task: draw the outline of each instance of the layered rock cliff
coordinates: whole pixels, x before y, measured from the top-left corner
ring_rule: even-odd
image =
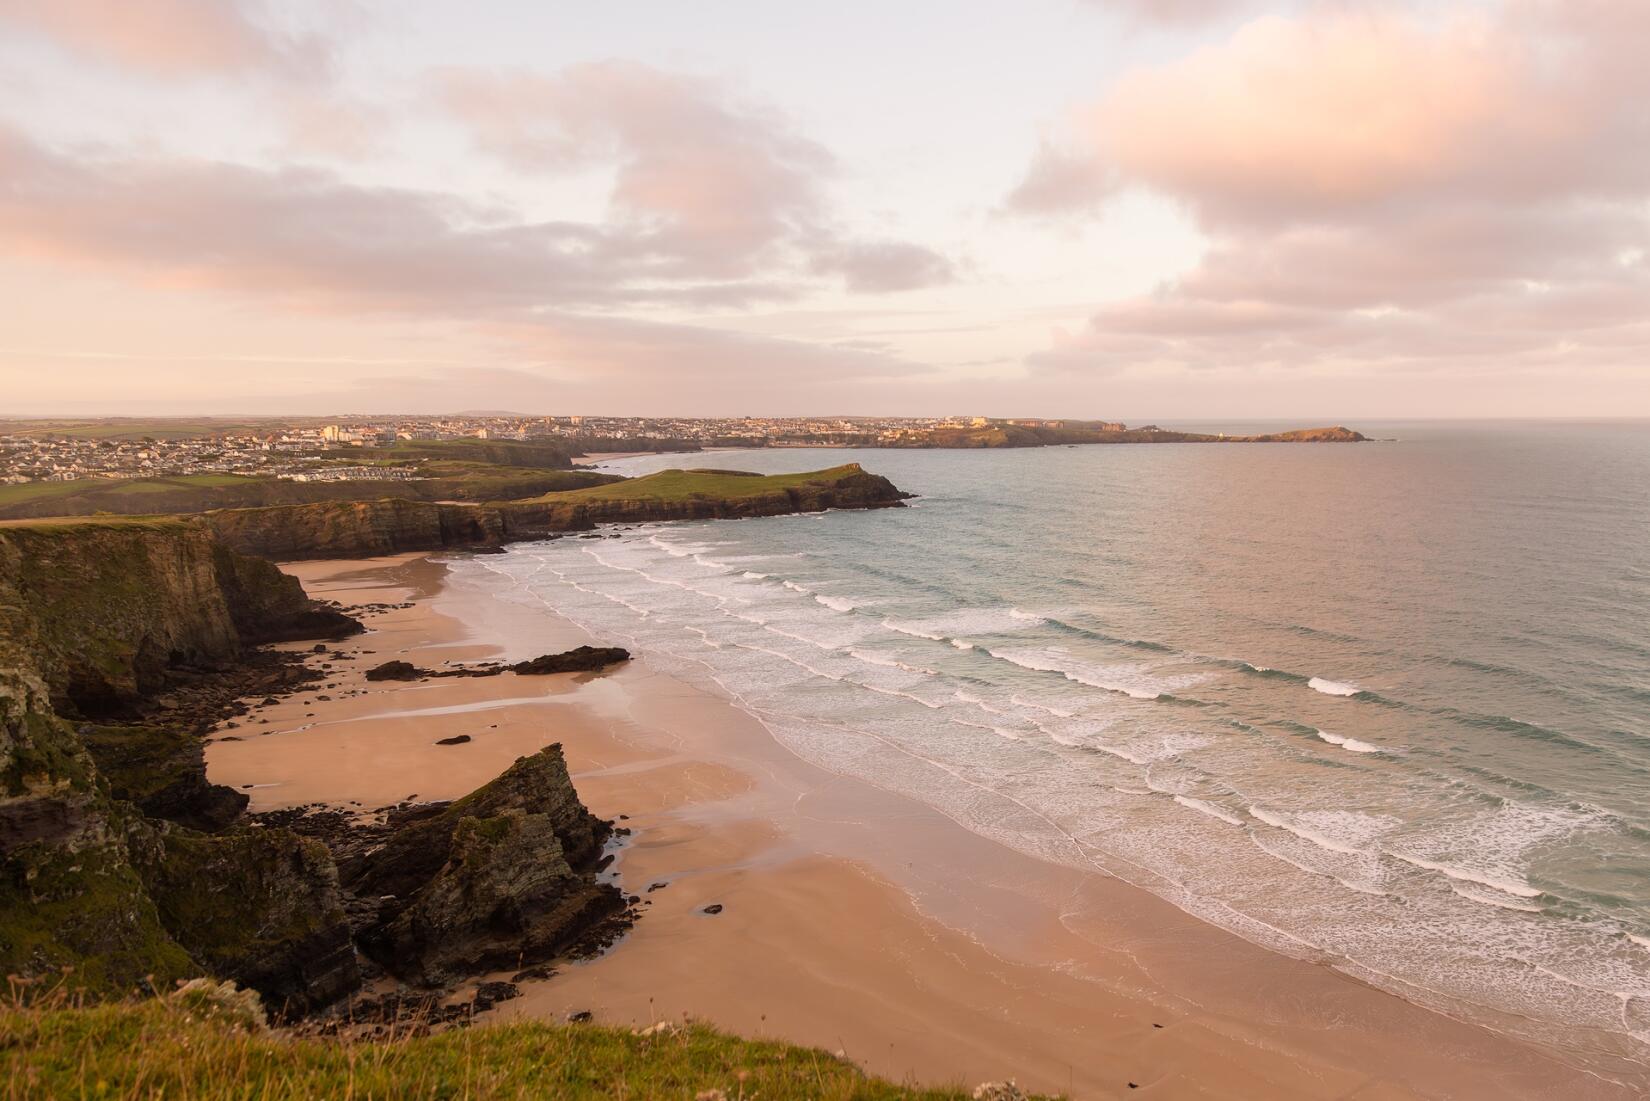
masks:
[[[222,665],[256,643],[296,637],[338,637],[360,628],[353,620],[314,605],[297,581],[266,561],[241,555],[218,543],[209,531],[183,522],[54,524],[0,528],[0,630],[31,656],[30,666],[46,681],[55,709],[74,718],[129,714],[137,700],[163,689],[173,671]]]
[[[785,477],[742,476],[734,472],[703,472],[705,488],[666,495],[650,492],[651,478],[641,478],[590,489],[551,494],[531,500],[481,505],[418,502],[394,499],[218,511],[204,514],[197,520],[225,545],[239,552],[279,560],[371,556],[405,551],[500,545],[563,532],[588,530],[601,523],[756,517],[840,509],[897,507],[907,496],[885,478],[864,471],[857,463],[811,474]]]
[[[201,524],[86,524],[0,529],[0,974],[59,979],[92,994],[121,994],[204,973],[252,987],[279,1014],[298,1015],[325,1007],[360,988],[364,971],[378,966],[411,983],[439,984],[483,968],[538,961],[579,946],[627,917],[624,897],[595,877],[611,825],[589,814],[571,785],[558,745],[518,762],[499,779],[454,804],[398,809],[376,828],[349,823],[318,835],[269,822],[231,826],[246,804],[244,795],[206,783],[199,728],[182,725],[175,699],[193,693],[219,702],[236,694],[237,669],[261,667],[247,649],[260,640],[360,628],[354,620],[308,601],[295,579],[219,544]]]
[[[261,862],[241,836],[205,834],[146,817],[139,806],[115,796],[99,757],[136,789],[119,793],[145,803],[153,797],[189,816],[232,817],[246,804],[243,796],[206,783],[198,740],[189,732],[125,720],[140,713],[148,697],[208,668],[223,668],[259,639],[288,636],[306,624],[331,634],[360,627],[352,619],[315,607],[296,582],[270,564],[233,554],[201,530],[178,524],[88,524],[0,529],[0,970],[29,977],[69,968],[75,985],[92,991],[119,992],[216,967],[214,946],[241,937],[245,966],[227,969],[280,995],[280,974],[300,967],[327,937],[337,906],[328,907],[325,876],[306,864],[299,839],[264,838]],[[228,922],[201,902],[214,895],[233,902],[246,921]]]

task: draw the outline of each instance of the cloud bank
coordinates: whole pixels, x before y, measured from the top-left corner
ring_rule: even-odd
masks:
[[[1387,368],[1563,371],[1598,364],[1650,364],[1650,126],[1649,7],[1626,0],[1529,1],[1429,18],[1395,7],[1326,7],[1249,22],[1227,39],[1170,62],[1125,71],[1098,100],[1073,113],[1067,142],[1044,149],[1008,202],[1009,209],[1041,215],[1083,210],[1122,188],[1168,196],[1189,213],[1210,243],[1202,263],[1147,297],[1105,305],[1035,360],[1046,369],[1117,371],[1155,365],[1169,370],[1277,365],[1364,371]]]

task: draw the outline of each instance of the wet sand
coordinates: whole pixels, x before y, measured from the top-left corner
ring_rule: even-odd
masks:
[[[447,578],[445,566],[417,555],[368,561],[285,565],[313,594],[349,604],[414,601],[370,618],[371,634],[341,644],[350,655],[329,683],[263,710],[208,749],[211,779],[249,790],[255,811],[319,801],[370,808],[407,798],[454,798],[493,778],[516,757],[559,740],[586,804],[634,830],[617,864],[623,888],[646,899],[638,926],[607,955],[530,984],[498,1013],[555,1018],[586,1009],[605,1021],[644,1024],[685,1014],[734,1030],[839,1050],[881,1075],[932,1084],[1014,1078],[1024,1086],[1083,1098],[1144,1095],[1172,1098],[1608,1098],[1640,1096],[1647,1083],[1615,1084],[1584,1073],[1535,1048],[1429,1012],[1310,962],[1281,957],[1197,921],[1150,894],[1099,874],[1044,863],[1004,849],[918,803],[808,765],[781,747],[755,719],[726,702],[649,668],[645,655],[610,673],[367,684],[361,672],[393,657],[426,666],[496,657],[511,661],[596,640],[548,612],[499,599],[468,570]],[[435,744],[459,733],[474,739],[459,746]]]

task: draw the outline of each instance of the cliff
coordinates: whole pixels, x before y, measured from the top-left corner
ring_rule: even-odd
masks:
[[[103,761],[139,801],[155,799],[190,819],[234,817],[246,803],[243,795],[206,783],[198,738],[190,732],[125,720],[141,714],[151,696],[210,667],[224,667],[261,638],[287,636],[307,623],[333,633],[359,627],[351,619],[314,607],[297,584],[270,564],[234,555],[195,527],[166,523],[74,525],[0,530],[0,970],[27,977],[70,968],[74,985],[95,992],[125,991],[140,983],[164,984],[214,964],[210,945],[241,937],[248,970],[232,969],[250,982],[292,970],[314,956],[330,919],[323,876],[304,864],[303,854],[277,837],[264,838],[264,860],[253,860],[245,837],[208,835],[151,818],[112,791]],[[223,911],[201,911],[200,899],[215,895],[233,903],[247,919],[239,924],[220,920]],[[77,729],[65,716],[106,720]]]
[[[752,517],[827,510],[896,507],[907,497],[887,479],[864,471],[857,463],[821,471],[767,476],[725,471],[672,471],[518,501],[481,505],[417,502],[393,499],[211,512],[197,521],[225,545],[240,552],[279,560],[372,556],[403,551],[498,545],[562,532],[589,530],[599,523]]]
[[[55,709],[74,717],[128,716],[139,699],[162,690],[176,672],[222,665],[256,643],[299,637],[339,637],[360,628],[354,621],[313,604],[296,581],[269,562],[236,553],[213,539],[211,532],[182,522],[86,523],[0,528],[0,631],[31,655],[31,666],[46,681]]]
[[[205,781],[200,710],[230,704],[246,690],[243,671],[270,680],[252,647],[262,640],[336,635],[360,624],[310,601],[294,578],[222,545],[202,523],[92,523],[0,528],[0,974],[46,978],[98,995],[119,995],[206,973],[250,986],[280,1015],[299,1015],[323,1008],[361,988],[364,961],[414,983],[439,984],[480,969],[542,960],[612,936],[630,918],[625,898],[595,878],[611,825],[588,814],[572,786],[558,745],[520,761],[497,780],[454,804],[400,808],[372,827],[326,818],[320,832],[269,822],[235,826],[246,796]]]
[[[224,545],[242,553],[278,560],[367,557],[406,551],[498,544],[506,540],[506,521],[501,507],[419,502],[401,499],[383,499],[371,501],[335,502],[254,509],[224,510],[205,514],[199,521]]]

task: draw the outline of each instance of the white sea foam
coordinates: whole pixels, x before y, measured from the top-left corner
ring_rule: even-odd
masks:
[[[918,674],[929,676],[941,676],[938,671],[925,667],[912,665],[884,655],[862,650],[849,648],[846,652],[857,660],[870,664],[888,668],[894,668]]]
[[[1288,816],[1251,805],[1248,810],[1251,815],[1260,821],[1308,841],[1324,849],[1348,855],[1362,855],[1368,850],[1364,847],[1348,843],[1293,820]]]
[[[1385,748],[1374,744],[1343,736],[1319,729],[1316,735],[1322,740],[1350,752],[1362,754],[1381,753],[1388,752]]]
[[[975,644],[963,639],[954,638],[949,640],[951,645],[957,649],[966,651],[975,649]]]
[[[1454,893],[1472,901],[1505,909],[1528,913],[1543,913],[1543,907],[1533,904],[1506,897],[1505,894],[1480,891],[1474,886],[1462,883],[1452,883],[1451,888]]]
[[[1173,795],[1174,801],[1182,805],[1235,826],[1243,826],[1243,820],[1229,813],[1216,805],[1199,799],[1181,795]]]
[[[1017,705],[1042,711],[1054,716],[1065,719],[1074,718],[1078,713],[1074,711],[1065,710],[1046,704],[1024,698],[1019,694],[1011,696],[1011,702]]]
[[[1046,622],[1043,618],[1008,607],[961,608],[947,615],[911,620],[886,619],[883,624],[887,629],[917,637],[938,641],[981,635],[1009,634],[1024,631]]]
[[[989,713],[1001,716],[1006,716],[1008,712],[993,706],[983,698],[968,692],[963,689],[956,689],[953,693],[954,698],[960,701],[977,707]]]
[[[1531,886],[1525,880],[1488,874],[1437,861],[1429,860],[1400,852],[1389,854],[1402,861],[1423,869],[1437,872],[1453,879],[1492,888],[1520,898],[1537,898],[1544,892]]]
[[[1155,700],[1162,694],[1140,671],[1139,666],[1093,666],[1053,649],[1003,649],[986,651],[994,657],[1033,671],[1057,672],[1074,682],[1141,700]]]
[[[885,619],[881,622],[883,627],[896,632],[932,641],[945,641],[944,636],[923,630],[915,625],[899,623],[891,619]]]
[[[1349,697],[1357,694],[1363,690],[1355,685],[1312,676],[1308,682],[1308,686],[1318,692],[1328,695],[1342,697]]]
[[[770,575],[749,570],[743,571],[742,576],[747,579],[754,580],[762,580],[767,579]]]
[[[820,594],[815,594],[814,598],[816,602],[837,612],[847,613],[870,602],[860,598],[853,598],[839,597]]]

